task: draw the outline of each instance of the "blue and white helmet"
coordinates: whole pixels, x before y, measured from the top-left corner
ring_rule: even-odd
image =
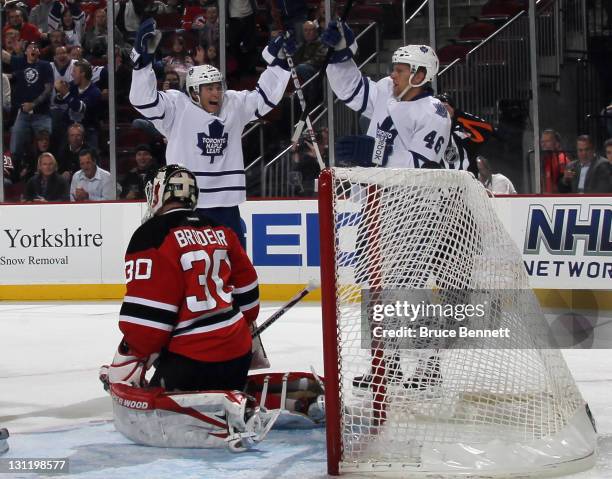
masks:
[[[428,82],[432,81],[437,74],[439,69],[439,60],[434,50],[430,47],[426,45],[409,45],[398,48],[393,54],[392,59],[392,64],[410,64],[412,76],[416,74],[419,67],[424,67],[426,71],[424,80],[417,85],[412,84],[413,87],[418,87],[423,85]]]
[[[218,69],[211,65],[204,64],[189,68],[186,77],[186,87],[187,93],[192,102],[198,106],[200,106],[199,96],[200,92],[200,86],[203,85],[217,83],[221,83],[221,84],[225,92],[225,87],[223,74]]]

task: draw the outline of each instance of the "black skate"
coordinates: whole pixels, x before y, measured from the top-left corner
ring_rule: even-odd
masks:
[[[442,384],[442,376],[440,370],[440,364],[438,356],[432,356],[427,359],[425,364],[418,365],[413,376],[408,381],[404,383],[404,387],[408,389],[427,390],[434,389]]]

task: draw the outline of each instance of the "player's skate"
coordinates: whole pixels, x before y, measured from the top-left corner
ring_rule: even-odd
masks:
[[[412,377],[403,384],[406,389],[415,389],[423,391],[436,391],[442,383],[442,376],[440,370],[440,361],[438,355],[434,355],[424,360],[419,360],[419,362]]]
[[[398,385],[402,384],[403,376],[399,359],[399,355],[395,354],[389,359],[385,359],[384,378],[384,383],[387,385]],[[371,373],[370,373],[354,377],[352,384],[356,393],[363,392],[371,389],[373,385],[383,382],[381,378],[376,377]]]
[[[2,454],[8,451],[9,447],[7,439],[8,439],[9,435],[8,430],[4,428],[0,428],[0,454]]]

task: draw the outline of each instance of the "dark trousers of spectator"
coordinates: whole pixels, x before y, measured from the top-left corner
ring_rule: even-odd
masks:
[[[99,132],[97,128],[86,128],[85,131],[85,141],[89,147],[98,150],[99,147],[98,142],[99,136]]]
[[[235,58],[239,66],[238,71],[250,74],[255,73],[255,69],[257,58],[255,49],[256,29],[256,19],[254,14],[241,18],[229,18],[229,46],[230,52]]]
[[[246,240],[243,225],[238,206],[233,206],[229,207],[223,207],[201,208],[195,209],[199,217],[208,217],[227,227],[231,228],[237,235],[241,245],[246,250]]]
[[[32,132],[37,133],[44,130],[50,133],[52,130],[52,123],[50,115],[46,114],[37,114],[33,113],[29,114],[19,110],[14,124],[11,130],[10,146],[10,150],[14,158],[21,158],[25,152],[27,147],[33,142]]]

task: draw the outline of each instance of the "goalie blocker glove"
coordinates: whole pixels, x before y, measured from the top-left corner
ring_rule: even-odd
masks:
[[[355,54],[357,50],[357,45],[354,34],[348,25],[344,22],[339,23],[335,21],[331,21],[321,36],[321,42],[332,49],[333,51],[329,58],[329,63],[338,63],[346,61],[352,58]]]
[[[153,18],[149,18],[141,23],[139,27],[131,54],[132,61],[136,70],[144,68],[148,65],[152,64],[157,47],[161,39],[162,35],[160,31],[156,29],[156,23]]]
[[[263,59],[271,66],[279,66],[289,72],[289,66],[287,60],[287,56],[293,56],[297,50],[296,44],[293,35],[288,31],[286,32],[282,32],[271,39],[265,49],[263,50],[262,55]]]

